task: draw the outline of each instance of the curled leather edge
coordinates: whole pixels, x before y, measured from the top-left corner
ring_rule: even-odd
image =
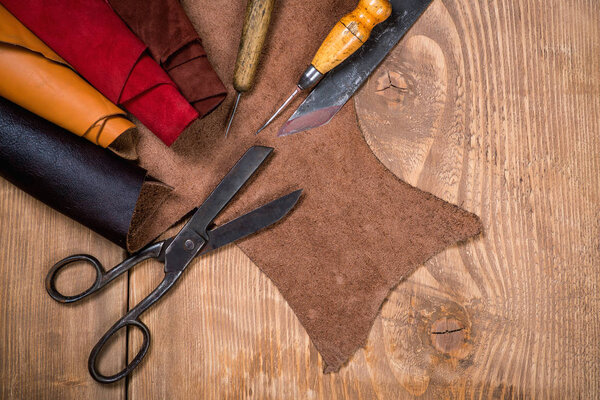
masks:
[[[136,203],[131,220],[126,242],[126,250],[132,253],[137,251],[156,238],[151,236],[147,227],[162,205],[170,195],[173,189],[172,187],[147,175],[140,191],[140,194]]]
[[[146,170],[77,136],[66,133],[64,129],[5,99],[0,97],[0,175],[22,190],[58,211],[89,228],[130,252],[134,252],[155,238],[144,235],[143,228],[159,210],[174,188],[149,176]]]
[[[130,161],[137,161],[139,157],[137,151],[137,147],[139,140],[139,134],[136,127],[134,127],[125,131],[114,140],[107,148],[113,152],[120,157]]]
[[[131,160],[137,159],[136,147],[137,141],[137,130],[132,122],[127,119],[126,113],[113,104],[78,75],[69,64],[46,45],[0,4],[0,83],[0,94],[10,100],[79,136],[84,137],[93,143],[110,149],[122,157]]]
[[[151,8],[145,7],[144,2],[137,0],[107,0],[109,4],[114,11],[141,40],[147,47],[150,55],[167,73],[184,97],[194,108],[198,113],[201,119],[218,107],[226,97],[227,90],[208,59],[200,38],[189,18],[178,0],[161,0],[154,2]],[[168,21],[164,18],[168,15]]]
[[[199,38],[197,38],[185,44],[171,54],[161,65],[179,88],[183,95],[198,112],[201,119],[213,111],[223,102],[227,95],[227,91],[225,87],[210,63]]]

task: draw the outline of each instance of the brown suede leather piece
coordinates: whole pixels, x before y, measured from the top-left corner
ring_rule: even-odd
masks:
[[[201,41],[178,0],[154,0],[150,2],[143,0],[107,0],[112,8],[124,21],[135,34],[146,44],[151,55],[168,74],[178,87],[184,96],[194,107],[202,117],[214,110],[226,97],[226,89],[211,65],[202,46]]]
[[[295,189],[304,188],[304,193],[298,205],[287,218],[273,227],[239,242],[239,246],[277,286],[298,317],[326,363],[325,372],[337,371],[365,341],[380,307],[390,290],[422,263],[445,247],[478,234],[482,227],[476,216],[400,181],[378,161],[366,143],[357,125],[353,103],[349,102],[330,124],[318,129],[284,138],[275,138],[276,131],[298,104],[257,137],[253,134],[278,103],[290,92],[322,40],[338,18],[356,6],[356,0],[338,0],[329,2],[306,0],[294,2],[277,2],[255,89],[243,96],[231,134],[224,139],[224,128],[231,101],[206,118],[193,124],[170,149],[144,130],[138,149],[142,165],[154,176],[175,188],[175,195],[168,200],[147,231],[148,235],[157,235],[203,201],[224,175],[250,145],[259,144],[275,147],[274,155],[253,181],[240,194],[218,220],[222,222]],[[231,82],[246,2],[236,1],[225,7],[209,0],[189,0],[184,5],[204,39],[204,44],[220,74]]]

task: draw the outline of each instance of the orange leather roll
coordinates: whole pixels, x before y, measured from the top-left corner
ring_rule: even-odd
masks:
[[[123,134],[134,129],[135,125],[126,118],[126,113],[111,102],[76,73],[71,68],[65,61],[47,46],[0,4],[0,95],[15,103],[79,136],[83,136],[90,141],[103,147],[107,147]]]

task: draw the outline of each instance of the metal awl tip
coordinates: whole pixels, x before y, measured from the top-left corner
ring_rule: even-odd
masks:
[[[296,96],[301,90],[298,86],[294,91],[286,100],[276,111],[266,122],[256,133],[255,136],[259,133],[269,125],[289,104]]]
[[[228,133],[232,124],[241,96],[242,93],[238,91],[237,96],[234,105],[231,112],[229,120],[227,126],[225,136],[226,138],[228,135]]]

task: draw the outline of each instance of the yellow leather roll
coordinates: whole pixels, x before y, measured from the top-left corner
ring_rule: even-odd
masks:
[[[71,69],[69,65],[22,24],[0,4],[0,95],[38,115],[102,147],[107,147],[125,132],[129,132],[136,126],[125,117],[125,112],[117,107]]]

